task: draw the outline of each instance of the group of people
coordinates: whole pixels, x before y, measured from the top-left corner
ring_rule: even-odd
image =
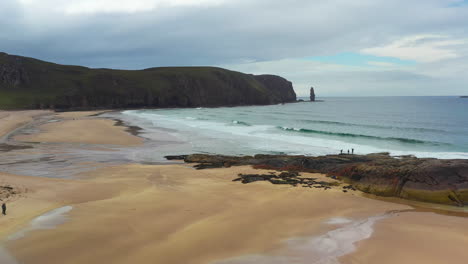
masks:
[[[351,153],[350,152],[349,148],[347,151],[348,156],[350,154],[354,155],[352,154],[354,154],[354,148],[351,149]],[[342,149],[340,152],[340,155],[343,155],[344,154]]]

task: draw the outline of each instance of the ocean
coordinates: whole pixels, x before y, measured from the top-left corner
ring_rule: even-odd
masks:
[[[301,154],[313,156],[353,151],[358,154],[389,152],[393,155],[414,155],[418,157],[451,158],[468,159],[468,99],[451,97],[323,97],[321,102],[305,102],[265,106],[182,109],[132,110],[122,112],[120,118],[130,124],[143,128],[143,136],[156,140],[163,133],[170,134],[170,139],[158,141],[165,142],[162,155],[198,153],[208,153],[232,155],[271,154]],[[145,160],[151,160],[151,153],[146,153]]]

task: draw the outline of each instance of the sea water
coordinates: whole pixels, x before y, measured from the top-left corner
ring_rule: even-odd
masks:
[[[346,98],[320,98],[324,102],[305,102],[266,106],[178,109],[138,110],[123,111],[121,117],[125,120],[144,129],[144,136],[155,139],[162,129],[173,137],[174,147],[163,148],[165,154],[209,153],[235,155],[268,154],[297,154],[314,155],[335,154],[354,149],[355,153],[362,154],[381,152],[389,152],[393,155],[414,155],[420,157],[453,158],[468,159],[468,100],[456,97],[350,97]]]

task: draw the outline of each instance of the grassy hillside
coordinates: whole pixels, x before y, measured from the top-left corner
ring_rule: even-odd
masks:
[[[52,108],[61,109],[147,107],[187,107],[210,106],[225,106],[263,104],[271,104],[295,101],[296,97],[291,83],[281,77],[269,75],[255,76],[213,67],[167,67],[138,70],[91,69],[86,67],[61,65],[28,58],[0,53],[0,109],[23,109]]]

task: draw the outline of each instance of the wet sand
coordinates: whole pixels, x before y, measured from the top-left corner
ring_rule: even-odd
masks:
[[[127,128],[120,126],[115,126],[116,121],[94,117],[95,115],[104,111],[97,111],[95,112],[71,112],[56,114],[57,119],[61,122],[54,122],[42,125],[39,128],[41,132],[36,134],[15,136],[15,140],[27,142],[66,143],[99,144],[103,144],[129,146],[141,145],[144,139],[131,135],[124,130]]]
[[[220,169],[196,170],[187,165],[157,165],[122,164],[98,168],[79,174],[71,179],[56,179],[0,173],[0,185],[8,184],[18,190],[18,194],[8,199],[8,215],[0,218],[0,238],[5,248],[0,250],[14,256],[19,263],[31,264],[104,263],[263,263],[250,261],[256,257],[271,263],[283,263],[292,259],[307,261],[311,258],[303,255],[320,248],[313,256],[321,256],[313,263],[335,263],[342,252],[346,255],[338,259],[342,263],[434,263],[446,256],[444,263],[461,263],[468,258],[468,252],[462,250],[468,236],[466,218],[441,215],[424,212],[405,212],[388,215],[389,211],[410,210],[411,206],[362,197],[358,192],[343,193],[340,187],[327,190],[274,185],[264,182],[258,182],[246,185],[232,181],[240,173],[269,173],[244,166]],[[124,144],[135,139],[112,121],[88,116],[94,113],[66,113],[62,121],[48,124],[30,139],[41,136],[53,139],[53,135],[69,143],[70,138],[65,135],[71,128],[83,130],[99,121],[108,121],[93,133],[115,133],[113,139]],[[36,218],[58,208],[74,208],[66,213],[66,220],[42,225],[50,228],[31,228]],[[88,134],[79,141],[91,144],[107,144],[106,136]],[[324,175],[303,173],[303,175],[329,181]]]
[[[31,111],[0,111],[0,139],[21,126],[28,123],[32,121],[34,117],[45,114],[49,114],[53,112],[50,111],[40,110],[35,110]]]
[[[335,189],[326,191],[319,189],[314,190],[259,183],[245,185],[231,181],[240,173],[259,172],[248,167],[198,171],[183,165],[123,165],[101,169],[81,176],[81,180],[59,181],[47,181],[47,188],[36,190],[27,195],[32,203],[39,200],[47,194],[55,197],[57,208],[67,205],[74,207],[69,214],[69,221],[51,230],[29,231],[25,237],[7,242],[7,249],[22,263],[156,263],[203,263],[250,254],[268,253],[282,247],[282,241],[294,237],[318,235],[335,227],[323,223],[332,217],[344,217],[352,219],[362,219],[383,213],[389,210],[404,209],[409,207],[364,198]],[[16,213],[13,208],[10,217],[14,218]],[[20,206],[12,203],[11,208]]]
[[[468,255],[467,249],[468,241],[468,218],[440,215],[429,212],[408,212],[383,220],[376,224],[376,229],[373,235],[368,239],[358,243],[357,251],[341,259],[341,263],[357,264],[366,263],[372,263],[391,264],[395,263],[406,264],[422,263],[429,264],[438,264],[443,263],[460,264],[467,263]]]

